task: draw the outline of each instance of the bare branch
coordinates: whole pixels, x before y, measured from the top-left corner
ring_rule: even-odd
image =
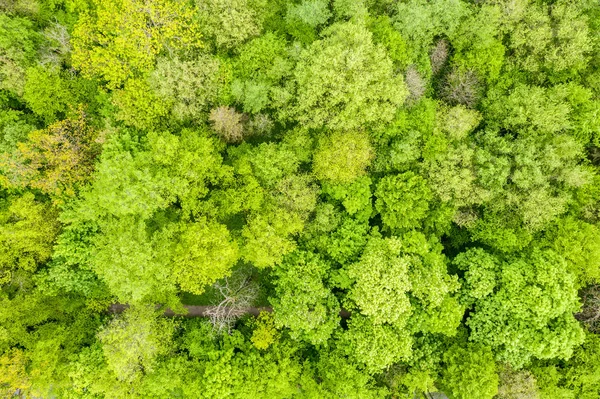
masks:
[[[214,287],[221,295],[223,299],[217,304],[209,309],[206,313],[217,332],[222,332],[226,330],[229,334],[237,319],[246,313],[248,308],[252,307],[258,295],[258,287],[252,280],[251,276],[247,274],[238,274],[230,277],[226,277],[221,281],[216,283]]]

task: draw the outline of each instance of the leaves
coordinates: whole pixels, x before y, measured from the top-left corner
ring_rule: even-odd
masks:
[[[78,398],[409,398],[440,395],[452,398],[598,398],[599,368],[597,329],[599,264],[600,181],[599,14],[596,1],[336,0],[73,0],[65,1],[9,0],[0,5],[0,389],[6,396]]]
[[[324,125],[333,130],[353,130],[361,127],[391,121],[397,108],[401,105],[408,94],[401,76],[394,76],[391,62],[382,47],[373,44],[371,34],[363,25],[349,22],[335,24],[328,28],[323,39],[316,41],[307,49],[302,52],[294,73],[294,77],[297,84],[294,95],[295,101],[287,113],[285,109],[281,110],[285,118],[292,118],[310,128],[318,128]]]

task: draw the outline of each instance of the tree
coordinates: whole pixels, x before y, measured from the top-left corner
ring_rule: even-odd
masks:
[[[23,97],[32,111],[48,122],[52,122],[56,121],[57,117],[64,117],[68,109],[72,95],[69,90],[68,85],[56,70],[47,70],[40,66],[27,69],[26,74],[23,92]]]
[[[290,328],[293,337],[303,338],[315,345],[325,343],[329,338],[338,325],[340,305],[332,292],[325,286],[323,281],[327,274],[330,266],[317,255],[301,250],[297,250],[285,257],[281,265],[274,270],[276,292],[277,296],[269,300],[273,306],[276,326]]]
[[[427,214],[432,196],[431,191],[423,178],[411,172],[407,172],[402,174],[386,176],[380,180],[375,191],[376,200],[375,207],[380,214],[383,222],[385,226],[391,229],[409,229],[418,227]]]
[[[430,61],[433,74],[436,75],[443,69],[448,59],[449,51],[449,45],[448,41],[444,39],[439,39],[435,44],[430,53]]]
[[[187,221],[200,208],[199,201],[207,195],[209,180],[216,184],[220,179],[221,156],[216,152],[216,140],[198,131],[183,130],[179,137],[168,133],[148,135],[142,143],[123,132],[114,133],[106,144],[91,186],[82,192],[79,199],[71,203],[63,215],[67,233],[58,248],[66,263],[90,270],[97,274],[119,300],[126,303],[143,303],[151,298],[173,306],[180,302],[175,295],[177,291],[173,271],[173,257],[178,257],[180,261],[178,272],[180,281],[189,276],[199,253],[209,254],[212,246],[216,245],[226,252],[216,270],[214,264],[194,281],[185,280],[190,290],[199,290],[202,284],[212,282],[227,272],[226,266],[235,263],[235,245],[224,242],[214,243],[209,239],[195,241],[193,235],[202,228],[197,227],[183,234],[183,242],[193,247],[194,251],[183,256],[176,250],[180,237],[180,221]],[[224,239],[227,235],[223,226],[211,224],[210,231]],[[177,208],[172,206],[177,201]]]
[[[199,22],[203,32],[214,41],[217,46],[228,49],[238,46],[248,39],[260,35],[262,22],[261,19],[260,7],[256,7],[261,3],[248,0],[236,0],[232,2],[227,0],[196,0],[196,6],[198,10]]]
[[[294,72],[294,86],[292,94],[293,102],[281,110],[281,116],[285,119],[293,119],[309,128],[319,128],[325,126],[334,130],[353,130],[364,127],[390,122],[408,94],[401,76],[394,76],[392,62],[387,56],[383,47],[373,43],[371,33],[360,22],[335,23],[323,32],[323,38],[312,43],[306,50],[302,51]]]
[[[214,329],[219,333],[226,331],[231,335],[236,320],[244,314],[248,308],[252,306],[256,300],[258,295],[258,288],[254,281],[252,281],[252,276],[246,272],[238,272],[230,276],[225,277],[213,286],[220,294],[219,301],[214,307],[207,312]]]
[[[347,302],[345,306],[358,309],[351,316],[348,329],[340,339],[347,347],[348,354],[359,363],[365,363],[369,372],[377,372],[400,360],[409,361],[412,357],[411,348],[416,336],[420,334],[441,334],[449,336],[454,335],[462,317],[463,310],[452,294],[459,288],[456,278],[447,274],[445,261],[440,248],[432,239],[430,243],[422,233],[412,232],[399,237],[383,238],[374,231],[358,261],[345,267],[338,277],[341,281],[345,273],[345,284],[339,284],[340,288],[348,289]]]
[[[273,314],[268,312],[261,312],[257,318],[255,323],[254,328],[251,339],[252,342],[255,347],[262,350],[268,349],[270,345],[274,343],[277,337],[277,331],[275,327],[274,318]]]
[[[27,392],[30,387],[31,383],[26,371],[26,368],[28,361],[24,352],[18,349],[13,349],[2,354],[0,358],[0,369],[1,373],[0,382],[1,391],[4,396],[9,397],[13,396],[17,392]]]
[[[291,235],[296,234],[302,230],[303,224],[302,220],[298,215],[282,210],[271,210],[261,214],[257,214],[250,218],[242,230],[243,245],[241,251],[242,257],[247,261],[253,263],[256,267],[261,268],[269,267],[282,262],[283,258],[286,254],[291,253],[296,247],[296,242],[292,239]]]
[[[41,58],[42,58],[42,64],[52,64],[56,66],[60,66],[61,62],[68,62],[72,51],[72,46],[70,42],[71,36],[67,26],[55,21],[45,28],[43,34],[46,40]]]
[[[412,331],[417,332],[450,336],[455,335],[465,310],[458,302],[456,293],[460,287],[457,277],[448,273],[447,260],[442,251],[443,247],[437,238],[432,236],[428,237],[417,231],[406,232],[401,237],[403,257],[410,259],[409,270],[409,278],[412,287],[410,293],[411,297],[412,315],[408,322]]]
[[[598,257],[596,255],[600,249],[598,245],[600,239],[598,227],[595,225],[571,218],[560,219],[556,225],[547,229],[547,234],[550,245],[556,252],[561,254],[567,262],[568,268],[573,274],[577,276],[578,284],[583,285],[600,282],[600,266],[597,261]]]
[[[27,285],[27,280],[22,273],[33,274],[38,266],[48,261],[52,255],[52,246],[59,230],[59,226],[56,220],[56,211],[46,204],[36,201],[34,195],[29,192],[20,197],[11,197],[1,200],[0,215],[0,243],[3,249],[0,255],[0,284]]]
[[[575,317],[582,322],[587,328],[587,329],[593,333],[600,331],[600,285],[591,285],[586,287],[582,290],[581,295],[583,305],[581,311]]]
[[[200,294],[204,291],[205,286],[210,285],[219,279],[229,274],[232,267],[238,260],[238,248],[236,242],[231,240],[229,231],[224,225],[202,218],[184,227],[176,249],[174,251],[174,275],[181,288],[185,291]]]
[[[240,46],[239,55],[234,61],[234,75],[235,79],[232,84],[232,94],[243,106],[244,112],[253,113],[262,112],[269,108],[276,99],[285,78],[290,76],[293,66],[293,61],[289,57],[287,45],[285,39],[271,32],[267,33]]]
[[[173,332],[173,324],[164,318],[159,318],[151,306],[129,307],[122,315],[115,318],[98,333],[98,338],[102,345],[102,349],[109,369],[114,373],[118,380],[131,383],[145,373],[152,372],[157,362],[157,357],[168,353],[171,348],[171,339]]]
[[[481,248],[473,248],[459,255],[453,260],[453,264],[460,270],[464,272],[464,279],[461,289],[461,300],[465,305],[470,306],[492,294],[496,287],[496,278],[500,265],[498,259]]]
[[[370,228],[368,220],[354,218],[337,212],[333,206],[316,207],[316,214],[314,220],[307,227],[302,236],[302,241],[310,248],[317,251],[327,257],[338,263],[345,264],[354,260],[359,256],[367,241]]]
[[[446,394],[453,399],[467,399],[475,397],[493,399],[498,392],[498,384],[499,382],[494,360],[491,350],[487,347],[475,344],[467,344],[465,348],[458,345],[454,345],[445,353],[443,358],[445,366],[442,373],[441,383]]]
[[[176,290],[176,283],[173,277],[173,264],[169,262],[168,245],[171,241],[168,230],[161,234],[148,234],[146,227],[146,223],[138,218],[129,216],[123,216],[119,219],[111,218],[103,223],[101,233],[95,235],[86,263],[107,286],[112,294],[122,303],[141,304],[153,300],[172,305],[178,302],[175,298]]]
[[[428,60],[426,53],[433,43],[435,38],[443,36],[452,37],[459,25],[462,19],[470,13],[465,3],[458,0],[437,0],[432,2],[428,2],[423,0],[411,0],[404,2],[398,2],[395,6],[395,11],[394,26],[407,41],[409,51],[411,58],[411,62],[424,62],[418,58]]]
[[[109,0],[98,2],[94,12],[83,13],[74,29],[72,41],[73,47],[72,63],[74,67],[80,69],[87,77],[98,77],[104,80],[109,88],[114,89],[119,87],[130,78],[143,76],[152,70],[157,55],[163,51],[176,51],[188,48],[201,48],[199,26],[194,20],[195,9],[184,2],[175,2],[160,0],[144,3],[133,0]]]
[[[561,81],[585,68],[588,60],[588,55],[592,48],[591,38],[585,16],[578,7],[566,1],[561,1],[549,7],[541,4],[532,4],[527,7],[510,34],[509,46],[514,52],[513,62],[536,78],[541,80],[546,77],[552,79]]]
[[[458,256],[454,262],[466,271],[465,276],[467,287],[477,288],[474,309],[466,323],[471,329],[470,340],[492,348],[497,359],[518,367],[528,364],[533,358],[541,359],[560,358],[567,359],[572,355],[574,348],[583,341],[583,331],[572,315],[579,307],[574,276],[567,271],[565,261],[553,251],[534,249],[529,253],[509,258],[500,264],[498,260],[477,250],[470,249]]]
[[[217,58],[206,55],[202,55],[192,61],[188,61],[177,59],[168,59],[162,58],[157,61],[157,65],[150,78],[150,84],[158,97],[172,104],[172,113],[179,120],[197,120],[202,117],[203,113],[222,96],[228,83],[228,77],[221,62]]]
[[[34,31],[32,22],[26,18],[18,17],[11,17],[4,13],[0,17],[0,88],[11,91],[19,95],[23,93],[23,85],[25,81],[25,75],[27,67],[33,66],[37,50],[41,40],[39,33]]]
[[[531,367],[531,369],[537,381],[541,398],[548,398],[552,399],[565,398],[592,398],[596,396],[600,386],[600,378],[598,374],[598,366],[600,363],[600,341],[595,334],[587,333],[585,341],[583,345],[576,349],[573,357],[568,361],[563,363],[554,361],[541,362]]]
[[[318,189],[309,175],[298,175],[294,174],[284,178],[277,184],[272,193],[273,198],[277,206],[302,217],[305,220],[315,208],[317,203]]]
[[[27,142],[18,144],[18,148],[14,156],[9,158],[5,155],[0,165],[5,171],[5,184],[14,187],[38,189],[45,193],[52,195],[57,201],[62,197],[73,196],[88,180],[94,169],[94,162],[99,150],[96,131],[88,123],[84,112],[80,110],[77,118],[68,119],[51,125],[46,130],[38,130],[30,133]]]
[[[132,78],[126,81],[122,89],[115,90],[112,94],[112,104],[117,108],[115,112],[115,117],[118,121],[122,121],[126,126],[131,126],[139,129],[148,130],[160,125],[164,122],[163,118],[168,115],[170,109],[169,104],[161,100],[153,90],[146,79]]]
[[[322,183],[321,193],[327,195],[329,200],[339,202],[348,214],[359,220],[368,220],[371,216],[373,211],[372,200],[372,189],[371,191],[372,181],[368,176],[363,176],[349,183],[343,184]]]
[[[405,80],[408,90],[410,94],[407,100],[408,104],[413,104],[418,101],[422,97],[426,90],[426,82],[421,76],[415,67],[412,65],[408,67],[405,76]]]
[[[497,398],[500,399],[537,399],[540,397],[536,382],[535,376],[528,370],[515,370],[507,366],[504,366],[499,369],[499,382]]]
[[[285,17],[285,30],[297,41],[307,44],[312,43],[317,37],[319,28],[323,26],[332,16],[328,2],[321,0],[305,0],[295,5],[288,5]]]
[[[338,339],[338,343],[344,350],[346,354],[355,362],[359,364],[364,364],[367,372],[373,374],[380,372],[394,363],[409,359],[411,355],[412,343],[412,338],[406,329],[396,327],[387,323],[381,324],[376,324],[368,317],[357,314],[352,316],[348,322],[348,329],[342,333]]]
[[[332,15],[327,2],[320,0],[305,0],[296,5],[290,5],[285,18],[289,21],[298,20],[312,27],[316,27],[320,25],[325,24]]]
[[[373,39],[374,43],[382,45],[386,50],[387,54],[394,63],[401,67],[403,67],[407,65],[409,61],[409,55],[407,51],[407,46],[405,38],[396,30],[392,24],[392,20],[387,16],[379,16],[376,18],[373,17],[368,20],[368,28],[373,34]],[[358,8],[359,2],[350,2],[349,7],[353,6]],[[347,0],[342,0],[338,3],[343,3]],[[334,2],[334,9],[336,2]]]
[[[358,306],[362,314],[369,316],[374,324],[387,323],[400,326],[404,325],[411,311],[411,305],[408,293],[412,287],[409,277],[410,258],[399,256],[402,248],[402,242],[396,238],[370,238],[358,262],[350,265],[347,269],[348,276],[355,281],[348,295]]]
[[[502,15],[499,7],[491,5],[485,5],[463,20],[451,39],[454,51],[452,59],[453,64],[460,68],[475,71],[483,81],[494,81],[498,79],[505,59],[505,48],[502,42],[502,31],[501,27]]]
[[[479,102],[481,96],[479,79],[476,73],[471,70],[462,70],[454,67],[445,77],[444,85],[441,90],[441,97],[451,105],[463,105],[472,108]]]
[[[488,97],[486,115],[490,122],[497,121],[499,125],[515,132],[519,132],[523,135],[528,134],[555,134],[570,128],[570,117],[571,108],[568,102],[562,100],[555,89],[551,90],[541,87],[518,84],[510,92],[504,95],[503,91],[495,90]]]
[[[302,159],[296,148],[290,143],[283,142],[279,143],[269,142],[271,143],[263,143],[254,147],[249,145],[239,146],[237,150],[232,152],[235,158],[234,165],[239,174],[254,176],[263,187],[270,189],[275,189],[278,184],[284,179],[298,172],[300,164],[308,161]],[[311,142],[305,143],[310,146]]]
[[[0,153],[13,153],[17,147],[17,143],[26,141],[29,133],[37,129],[34,125],[33,121],[29,120],[22,111],[18,111],[7,107],[7,108],[0,112]]]
[[[546,227],[566,211],[574,190],[586,184],[589,178],[588,172],[579,162],[582,147],[566,134],[535,134],[519,136],[512,138],[497,132],[485,131],[477,136],[478,147],[475,156],[475,165],[485,204],[482,216],[470,228],[474,238],[503,251],[511,251],[524,247],[532,239],[531,234]]]
[[[210,113],[209,118],[213,125],[213,129],[227,142],[234,143],[242,141],[244,137],[246,116],[237,112],[233,107],[220,106],[219,107],[212,109]]]
[[[339,183],[348,183],[364,174],[373,157],[373,150],[368,138],[365,134],[356,132],[335,132],[320,139],[313,157],[313,171],[317,179],[328,182]]]
[[[301,387],[303,395],[308,398],[314,399],[326,397],[343,397],[351,399],[374,399],[385,398],[389,393],[384,387],[380,387],[374,378],[363,371],[354,363],[345,356],[343,350],[339,349],[334,349],[328,350],[324,348],[319,351],[319,357],[318,362],[309,365],[301,379]]]

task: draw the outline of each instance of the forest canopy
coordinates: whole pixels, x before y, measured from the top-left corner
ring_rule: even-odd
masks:
[[[442,393],[450,399],[596,399],[600,397],[600,6],[597,0],[6,0],[0,2],[0,398],[66,398],[414,399]]]

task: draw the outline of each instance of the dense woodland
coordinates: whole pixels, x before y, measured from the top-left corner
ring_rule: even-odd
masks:
[[[600,395],[600,3],[592,0],[0,0],[0,396],[7,398],[72,398],[411,399],[442,391],[451,399],[598,399]],[[187,305],[206,306],[205,317],[185,317]]]

